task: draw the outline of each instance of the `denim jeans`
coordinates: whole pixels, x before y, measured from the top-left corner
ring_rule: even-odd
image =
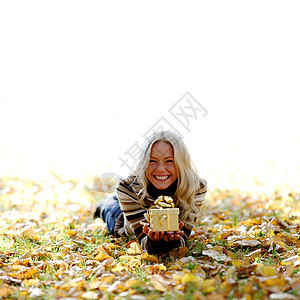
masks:
[[[121,213],[122,212],[120,206],[119,202],[116,196],[117,195],[114,195],[108,199],[108,201],[101,202],[98,204],[97,211],[99,208],[99,215],[107,225],[107,230],[110,234],[113,233],[116,221],[118,217]]]

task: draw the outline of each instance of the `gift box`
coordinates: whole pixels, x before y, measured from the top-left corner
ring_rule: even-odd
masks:
[[[154,231],[178,231],[179,229],[179,218],[178,220],[179,212],[179,208],[159,208],[161,209],[155,208],[151,208],[150,210],[149,208],[150,224],[150,228]]]

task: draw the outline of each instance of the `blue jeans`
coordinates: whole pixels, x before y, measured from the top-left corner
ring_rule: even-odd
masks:
[[[117,195],[114,195],[106,202],[99,203],[98,207],[100,211],[100,216],[106,224],[107,226],[107,230],[110,234],[114,232],[114,229],[117,218],[118,218],[122,211],[121,210],[119,202],[116,196]]]

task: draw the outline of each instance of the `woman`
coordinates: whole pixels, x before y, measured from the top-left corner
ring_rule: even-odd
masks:
[[[135,235],[138,239],[142,247],[150,253],[156,253],[167,252],[175,248],[185,246],[192,229],[197,216],[198,216],[207,191],[206,182],[198,177],[197,173],[192,164],[189,153],[184,143],[180,137],[173,132],[169,131],[153,133],[146,141],[142,149],[141,158],[136,170],[127,178],[120,181],[116,189],[116,193],[108,202],[100,203],[95,214],[96,217],[99,216],[106,222],[109,232],[113,232],[117,236],[125,234],[129,236]],[[170,196],[173,198],[175,205],[180,210],[179,219],[179,230],[175,232],[153,232],[146,223],[144,215],[149,207],[153,206],[155,201],[160,195]]]

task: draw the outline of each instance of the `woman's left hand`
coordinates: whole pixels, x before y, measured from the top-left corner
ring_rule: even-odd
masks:
[[[179,231],[171,232],[165,232],[164,239],[166,242],[170,241],[179,240],[182,235],[183,237],[184,233],[185,232],[181,231],[181,230],[183,226],[183,222],[181,221],[179,224]]]

